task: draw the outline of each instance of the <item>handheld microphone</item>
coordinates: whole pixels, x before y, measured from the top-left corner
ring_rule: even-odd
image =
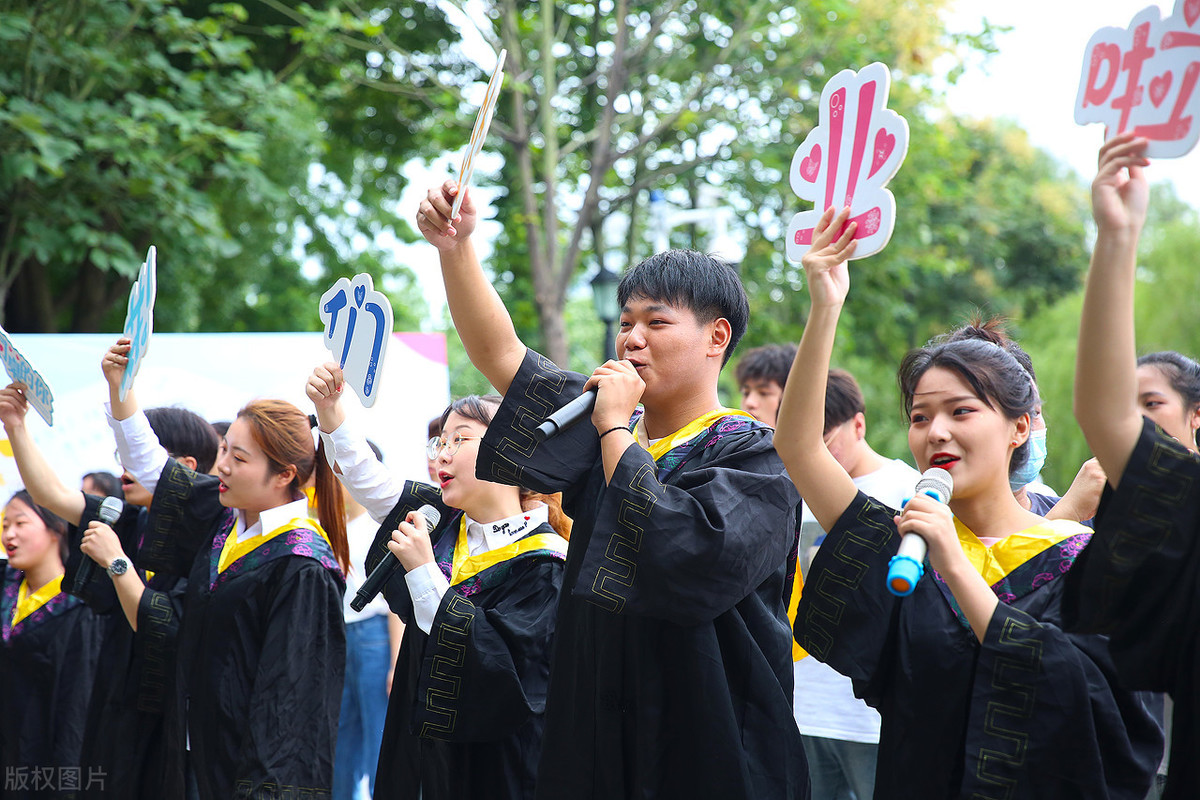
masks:
[[[591,414],[596,402],[597,390],[592,388],[572,400],[550,415],[536,430],[534,436],[539,443],[570,427]]]
[[[114,525],[120,517],[124,507],[123,501],[118,498],[109,496],[103,499],[98,511],[100,521],[110,526]],[[89,556],[85,555],[78,568],[72,588],[71,593],[79,595],[91,580],[97,563]]]
[[[388,555],[374,568],[351,602],[351,608],[356,611],[360,611],[379,594],[383,587],[401,566],[400,561],[389,551]],[[431,531],[439,524],[441,516],[440,512],[430,504],[424,504],[415,512],[425,518],[427,531]]]
[[[919,534],[907,533],[902,537],[898,552],[889,562],[887,581],[887,588],[893,595],[904,597],[912,593],[924,572],[924,562],[927,551],[927,542]],[[925,471],[916,484],[914,493],[926,495],[942,503],[947,503],[952,495],[953,483],[952,475],[944,469],[934,467]]]

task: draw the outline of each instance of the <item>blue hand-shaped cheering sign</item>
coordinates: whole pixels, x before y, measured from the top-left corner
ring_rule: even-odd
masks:
[[[358,395],[364,406],[371,407],[376,400],[380,375],[387,345],[393,331],[393,312],[388,297],[374,290],[372,277],[363,272],[352,279],[341,278],[321,296],[319,312],[324,328],[323,343],[332,353],[343,370],[345,379]]]
[[[0,357],[11,380],[23,383],[26,388],[25,396],[29,403],[42,417],[48,425],[53,426],[53,394],[45,380],[12,344],[6,332],[0,327]]]
[[[137,278],[131,289],[123,334],[131,340],[131,348],[128,354],[128,363],[119,388],[119,397],[123,402],[132,384],[146,353],[153,328],[153,309],[156,296],[156,248],[152,245],[148,250],[146,261],[142,264]]]

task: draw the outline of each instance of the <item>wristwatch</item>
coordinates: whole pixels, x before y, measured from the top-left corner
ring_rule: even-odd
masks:
[[[119,557],[114,559],[111,565],[105,569],[110,578],[125,574],[129,568],[129,563],[125,558]]]

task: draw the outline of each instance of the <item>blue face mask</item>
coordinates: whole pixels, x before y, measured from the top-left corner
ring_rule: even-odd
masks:
[[[1037,479],[1044,465],[1047,456],[1046,435],[1046,428],[1031,432],[1029,438],[1030,449],[1029,456],[1025,463],[1010,475],[1010,486],[1014,492],[1031,483]]]

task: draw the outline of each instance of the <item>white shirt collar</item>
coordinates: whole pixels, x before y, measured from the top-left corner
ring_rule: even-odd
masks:
[[[240,527],[244,532],[238,537],[239,541],[244,541],[254,537],[269,533],[297,518],[305,518],[309,517],[308,499],[304,497],[295,501],[260,512],[259,519],[253,526],[246,527],[244,512],[239,510]]]
[[[467,528],[468,550],[472,555],[482,552],[487,552],[510,544],[540,525],[548,522],[549,509],[544,504],[505,519],[487,523],[477,522],[466,516]]]

